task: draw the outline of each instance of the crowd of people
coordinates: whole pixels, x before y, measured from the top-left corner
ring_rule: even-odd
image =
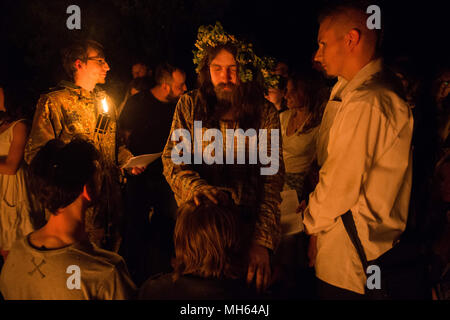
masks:
[[[366,27],[367,13],[356,5],[338,5],[325,8],[319,18],[318,45],[311,67],[292,70],[288,64],[258,57],[244,42],[225,32],[220,24],[200,29],[194,52],[198,82],[196,89],[188,91],[185,72],[179,67],[163,62],[152,71],[143,61],[132,65],[132,78],[120,101],[114,101],[103,88],[109,68],[102,45],[92,40],[77,41],[63,50],[62,63],[69,78],[39,97],[31,125],[20,115],[19,109],[8,98],[8,91],[0,90],[0,247],[1,256],[0,291],[3,299],[205,299],[449,299],[449,158],[447,142],[450,124],[448,112],[450,69],[442,68],[428,93],[411,65],[400,59],[387,66],[380,55],[381,37],[378,31]],[[150,164],[128,165],[135,157],[161,154]],[[281,210],[288,194],[293,194],[297,207],[292,213]],[[264,152],[277,164],[276,171],[264,175]],[[369,286],[372,265],[378,266],[382,277]],[[227,141],[219,144],[218,133]]]

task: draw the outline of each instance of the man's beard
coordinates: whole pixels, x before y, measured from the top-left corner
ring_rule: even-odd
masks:
[[[234,84],[230,83],[224,84],[226,83],[220,83],[214,87],[214,91],[217,99],[217,103],[215,107],[214,118],[221,119],[223,115],[227,113],[231,110],[236,108],[237,104],[238,87]]]
[[[215,90],[216,97],[219,103],[225,103],[234,104],[236,100],[238,86],[232,83],[220,83],[214,87],[214,92]]]

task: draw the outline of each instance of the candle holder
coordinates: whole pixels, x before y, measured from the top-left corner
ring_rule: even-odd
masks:
[[[108,107],[107,102],[105,97],[101,101],[103,108],[103,112],[99,114],[98,114],[95,128],[94,133],[94,139],[96,140],[100,140],[103,135],[107,133],[111,121],[111,117],[108,113]]]
[[[95,133],[96,135],[101,134],[105,134],[107,131],[108,130],[111,119],[111,118],[108,114],[104,113],[97,115],[96,127],[95,128]]]

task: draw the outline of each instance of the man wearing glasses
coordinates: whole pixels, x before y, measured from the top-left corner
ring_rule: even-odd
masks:
[[[104,57],[102,45],[92,40],[74,42],[62,52],[62,60],[64,68],[70,80],[61,82],[47,93],[41,95],[36,108],[31,131],[25,150],[25,159],[29,164],[37,152],[51,139],[59,139],[68,144],[74,136],[81,136],[92,141],[104,158],[103,190],[103,196],[106,200],[103,206],[108,209],[97,208],[93,214],[88,214],[86,223],[88,228],[92,229],[92,241],[106,249],[117,250],[119,243],[118,237],[112,236],[113,231],[118,222],[120,204],[115,202],[120,199],[119,178],[119,169],[132,155],[122,144],[117,147],[116,130],[117,113],[113,102],[103,90],[97,87],[97,84],[103,84],[110,68]],[[132,174],[138,174],[142,172],[142,168],[133,168]]]

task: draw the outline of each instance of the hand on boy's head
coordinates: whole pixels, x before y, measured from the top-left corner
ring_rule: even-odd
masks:
[[[207,187],[203,187],[200,189],[195,191],[193,197],[194,201],[197,206],[201,204],[203,199],[208,199],[218,206],[219,202],[221,204],[226,204],[231,200],[229,195],[225,192],[213,186],[205,186]]]

